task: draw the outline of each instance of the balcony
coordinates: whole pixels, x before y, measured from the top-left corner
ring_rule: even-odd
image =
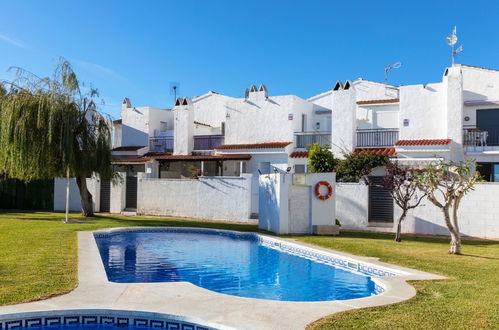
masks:
[[[483,131],[476,129],[465,129],[463,133],[463,142],[464,146],[480,147],[491,146],[499,146],[499,131]]]
[[[224,144],[225,136],[223,135],[196,135],[198,136],[194,136],[194,150],[213,150],[219,146]]]
[[[322,146],[328,145],[331,146],[331,132],[295,132],[296,140],[296,148],[307,148],[307,146],[315,143],[319,143]]]
[[[159,137],[154,137],[149,139],[149,151],[151,152],[160,153],[169,152],[173,152],[174,146],[174,140],[173,136],[161,136]]]
[[[398,137],[399,133],[398,129],[357,129],[357,147],[363,148],[376,147],[389,147],[393,146],[398,141]]]

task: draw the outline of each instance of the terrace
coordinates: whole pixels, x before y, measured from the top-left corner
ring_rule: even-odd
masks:
[[[398,140],[399,134],[399,129],[357,129],[356,137],[357,139],[357,147],[367,148],[372,147],[390,147],[395,145]]]
[[[296,142],[296,148],[307,148],[307,146],[311,144],[318,143],[322,146],[328,145],[330,146],[332,141],[331,140],[331,131],[326,131],[322,132],[295,132]]]

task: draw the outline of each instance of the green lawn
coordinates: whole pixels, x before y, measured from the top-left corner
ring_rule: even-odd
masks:
[[[402,243],[392,242],[392,235],[352,233],[343,233],[338,237],[293,237],[302,241],[359,255],[378,257],[383,261],[449,276],[451,280],[412,282],[419,294],[409,301],[393,305],[345,312],[333,315],[317,322],[310,327],[321,329],[344,328],[405,328],[418,329],[441,328],[497,328],[499,324],[499,242],[481,241],[464,241],[463,256],[447,256],[448,241],[444,239],[405,237]],[[247,231],[257,231],[257,226],[181,220],[111,216],[100,216],[85,220],[91,223],[62,224],[62,213],[0,213],[0,305],[11,304],[41,299],[69,291],[77,285],[77,256],[76,231],[115,227],[138,226],[194,226]],[[72,219],[84,220],[73,214]]]

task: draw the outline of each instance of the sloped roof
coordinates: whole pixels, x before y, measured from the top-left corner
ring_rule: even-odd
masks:
[[[308,158],[308,151],[295,151],[291,153],[289,157],[292,158]]]
[[[394,156],[397,154],[395,148],[357,148],[356,150],[355,148],[355,153],[365,153],[370,152],[374,153],[378,155],[383,155]]]
[[[363,105],[378,104],[395,103],[399,103],[399,98],[393,98],[391,99],[383,99],[371,100],[357,101],[356,103],[359,105]]]
[[[394,145],[397,146],[412,146],[431,145],[446,145],[450,144],[452,140],[450,139],[417,139],[413,140],[400,140]]]

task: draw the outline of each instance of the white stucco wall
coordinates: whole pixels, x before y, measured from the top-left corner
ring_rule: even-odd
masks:
[[[368,222],[368,188],[366,185],[359,183],[336,183],[336,218],[340,221],[342,229],[354,229],[358,230],[367,228]]]
[[[307,232],[302,230],[294,231],[296,227],[292,222],[294,218],[290,215],[290,211],[296,203],[305,208],[308,205],[309,210],[308,219],[296,219],[295,221],[305,222],[310,224],[308,233],[312,233],[313,225],[334,225],[335,213],[335,173],[322,173],[296,174],[276,173],[278,174],[263,175],[259,176],[259,228],[271,231],[279,234],[302,233]],[[317,198],[314,193],[314,187],[320,181],[328,181],[333,187],[333,192],[332,197],[326,200],[322,200]],[[294,188],[307,187],[310,189],[298,189],[294,190]]]
[[[499,205],[496,200],[499,195],[499,183],[480,183],[475,185],[475,190],[464,197],[459,208],[459,218],[460,232],[464,235],[483,238],[499,238]],[[343,229],[395,232],[396,220],[401,213],[401,209],[394,204],[394,220],[393,227],[385,227],[369,226],[368,219],[368,186],[361,183],[336,183],[336,216],[341,223]],[[423,200],[422,205],[416,209],[411,210],[402,224],[402,232],[407,233],[429,235],[448,235],[448,231],[443,218],[442,212],[429,201]]]
[[[374,129],[399,128],[399,108],[398,104],[385,104],[383,105],[373,105],[357,106],[357,129]]]
[[[332,128],[332,150],[335,155],[340,158],[343,152],[353,152],[356,146],[356,131],[357,127],[356,110],[357,107],[356,102],[356,92],[354,88],[351,88],[347,90],[338,90],[333,92],[333,105]]]
[[[434,83],[436,84],[400,86],[400,124],[399,139],[403,140],[410,139],[440,139],[447,138],[446,121],[447,112],[446,109],[446,86],[442,83]],[[409,119],[409,126],[404,127],[403,122],[405,119]]]
[[[54,211],[65,211],[66,205],[66,178],[54,178],[54,199],[53,204]],[[70,182],[69,207],[70,212],[81,212],[81,200],[79,191],[78,186],[75,179],[71,177]],[[87,187],[88,191],[92,194],[93,200],[93,207],[96,212],[99,210],[100,196],[100,180],[94,177],[87,179]]]
[[[271,142],[290,142],[294,141],[294,131],[301,131],[301,115],[306,114],[310,120],[308,120],[310,127],[312,124],[312,115],[313,105],[293,95],[281,96],[270,96],[267,100],[262,92],[252,92],[247,100],[243,99],[233,99],[228,102],[227,107],[228,118],[226,120],[226,127],[225,144],[232,144],[256,143]],[[293,118],[291,121],[288,114],[293,114]]]
[[[194,133],[194,108],[192,103],[189,99],[186,105],[181,105],[177,106],[173,109],[174,115],[174,155],[191,155],[194,145],[193,135]]]
[[[138,185],[137,214],[173,216],[245,222],[250,218],[251,175],[244,175],[240,177],[202,177],[198,180],[153,179],[145,178],[139,178]]]

